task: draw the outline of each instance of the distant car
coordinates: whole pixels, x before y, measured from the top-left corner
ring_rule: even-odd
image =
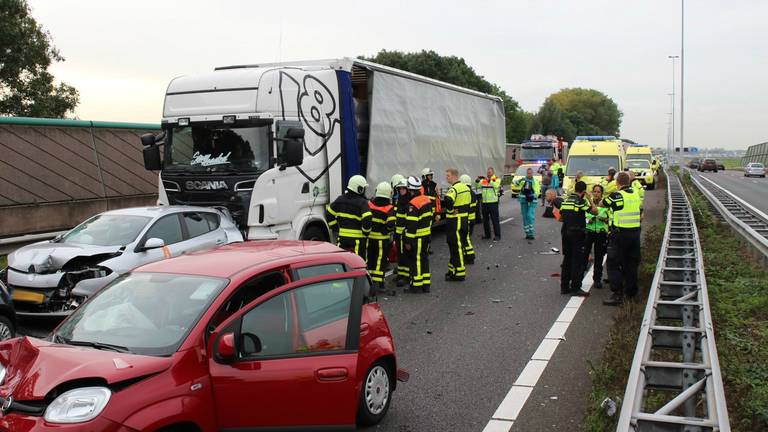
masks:
[[[0,341],[9,339],[15,336],[17,326],[16,315],[11,297],[10,291],[5,281],[7,273],[4,268],[0,273]]]
[[[692,169],[698,169],[700,164],[700,159],[698,158],[693,158],[695,159],[691,159],[688,163],[688,167]]]
[[[754,163],[748,163],[744,169],[744,176],[749,177],[753,176],[765,178],[766,176],[765,166],[761,163],[752,162]]]
[[[198,207],[155,206],[108,211],[92,217],[60,237],[20,248],[8,256],[7,282],[18,315],[31,317],[52,316],[66,316],[86,299],[122,274],[140,265],[189,252],[216,247],[224,244],[243,241],[242,235],[229,216],[217,209]]]
[[[20,338],[0,343],[0,376],[9,377],[0,383],[0,395],[4,397],[0,429],[16,432],[47,431],[157,432],[184,431],[210,432],[228,430],[354,430],[356,425],[370,425],[381,421],[388,411],[398,379],[407,380],[407,372],[398,369],[393,338],[383,313],[372,294],[365,262],[358,256],[325,242],[261,241],[235,244],[152,263],[125,274],[97,293],[58,326],[47,340]]]
[[[716,160],[712,159],[703,159],[699,166],[698,167],[698,171],[702,172],[709,171],[718,172],[718,168]]]

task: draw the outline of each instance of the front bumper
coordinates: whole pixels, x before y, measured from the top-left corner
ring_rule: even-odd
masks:
[[[102,417],[98,417],[90,422],[70,424],[54,424],[46,422],[43,417],[32,416],[13,413],[0,417],[0,432],[44,432],[48,431],[63,432],[97,431],[104,432],[137,432],[137,431]]]
[[[11,296],[18,315],[31,318],[38,317],[58,317],[62,318],[67,316],[72,312],[63,307],[74,298],[80,304],[86,299],[101,289],[120,275],[116,271],[104,277],[85,279],[79,281],[69,290],[66,297],[61,297],[62,286],[65,282],[64,273],[58,272],[51,274],[22,273],[9,268],[7,274],[9,287],[11,291]]]

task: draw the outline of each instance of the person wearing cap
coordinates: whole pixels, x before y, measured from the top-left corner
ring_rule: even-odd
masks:
[[[474,264],[475,260],[475,254],[471,238],[476,220],[476,214],[478,202],[478,198],[477,197],[472,189],[472,182],[470,176],[466,174],[460,176],[459,180],[466,185],[470,190],[470,194],[471,200],[468,213],[466,216],[468,229],[467,229],[465,238],[463,240],[465,264]]]
[[[382,182],[377,185],[374,198],[367,203],[372,215],[372,227],[368,237],[367,253],[368,253],[367,265],[370,276],[375,288],[379,292],[386,292],[384,286],[384,276],[388,263],[388,253],[390,245],[392,233],[395,231],[396,221],[395,211],[391,201],[392,191],[391,185],[386,182]]]
[[[459,181],[458,169],[454,168],[448,168],[445,172],[446,181],[451,185],[445,195],[446,223],[447,221],[446,236],[450,256],[448,266],[448,271],[445,276],[446,281],[465,281],[466,271],[464,259],[464,248],[463,241],[466,237],[468,233],[468,215],[471,198],[472,193],[467,185]]]
[[[414,176],[410,176],[407,180],[407,187],[411,198],[406,219],[404,250],[409,254],[410,270],[410,291],[415,292],[420,290],[426,293],[430,291],[431,283],[431,276],[429,262],[429,249],[432,223],[434,216],[434,207],[430,199],[421,192],[422,185],[421,180]]]
[[[395,206],[396,225],[394,239],[397,248],[398,256],[396,284],[399,288],[409,283],[410,277],[410,265],[409,254],[404,250],[406,220],[411,197],[407,188],[408,184],[406,178],[401,178],[395,186],[395,196],[397,197],[394,202]]]
[[[441,215],[441,205],[440,200],[441,192],[437,183],[433,181],[434,171],[430,168],[425,168],[421,171],[422,181],[422,189],[423,195],[427,196],[432,202],[436,216]]]
[[[326,206],[325,216],[329,227],[337,236],[337,245],[341,248],[355,253],[364,259],[368,259],[366,251],[368,236],[371,231],[372,217],[365,194],[368,183],[362,175],[353,175],[348,182],[347,190],[332,203]]]
[[[499,193],[501,182],[494,172],[494,168],[490,167],[487,170],[486,177],[478,176],[476,180],[476,187],[481,190],[482,202],[482,215],[484,231],[483,239],[491,239],[491,224],[493,227],[494,237],[494,241],[500,240],[501,236],[499,216]]]
[[[561,229],[563,260],[561,267],[561,294],[569,294],[573,296],[586,296],[589,294],[581,289],[584,274],[586,226],[586,214],[589,213],[593,215],[598,213],[597,209],[585,198],[587,186],[583,181],[577,181],[574,186],[574,192],[562,201],[559,206],[560,220],[563,224]]]

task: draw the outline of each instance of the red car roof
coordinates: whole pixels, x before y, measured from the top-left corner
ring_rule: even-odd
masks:
[[[346,252],[331,243],[311,241],[263,241],[259,240],[226,245],[215,249],[185,254],[177,257],[152,263],[140,267],[135,271],[146,272],[152,272],[175,273],[228,278],[250,267],[274,260],[300,256],[304,255],[331,254]]]

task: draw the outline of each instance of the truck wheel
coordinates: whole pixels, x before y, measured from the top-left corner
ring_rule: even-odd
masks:
[[[13,324],[9,318],[5,316],[0,316],[0,341],[9,339],[15,337],[15,329]]]
[[[361,387],[358,411],[358,422],[362,425],[373,425],[378,423],[383,419],[387,412],[390,405],[393,385],[392,373],[384,362],[380,360],[373,364],[366,375]]]
[[[323,241],[327,242],[329,239],[327,233],[323,230],[316,226],[309,226],[304,232],[302,236],[302,240],[319,241]]]

